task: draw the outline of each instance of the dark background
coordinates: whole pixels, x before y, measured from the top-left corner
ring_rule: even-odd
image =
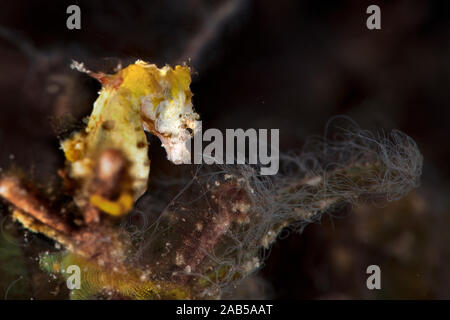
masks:
[[[138,58],[160,65],[188,62],[194,71],[192,87],[194,105],[206,128],[280,128],[281,150],[299,149],[310,134],[322,134],[327,122],[333,115],[348,115],[364,129],[379,130],[401,129],[415,140],[424,156],[424,170],[421,188],[399,201],[380,208],[358,206],[325,216],[321,224],[309,225],[302,235],[292,234],[277,242],[258,276],[248,281],[235,297],[306,298],[450,298],[450,208],[449,204],[450,122],[450,1],[400,1],[225,0],[219,1],[169,0],[162,1],[2,1],[0,12],[0,163],[2,168],[19,167],[41,184],[56,179],[56,169],[64,165],[63,153],[58,149],[58,138],[79,127],[81,118],[88,115],[100,86],[93,80],[68,68],[72,59],[83,61],[92,70],[110,71],[120,61],[125,65]],[[152,177],[171,169],[156,139],[151,138]],[[366,267],[371,264],[380,265],[382,272],[382,290],[372,292],[366,288]],[[366,29],[366,7],[374,3],[381,7],[382,30]],[[81,6],[82,30],[68,30],[66,9],[71,3]],[[5,288],[12,282],[5,278],[0,288]],[[46,239],[39,239],[42,246]]]

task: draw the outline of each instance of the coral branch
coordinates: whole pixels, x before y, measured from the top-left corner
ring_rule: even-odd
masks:
[[[70,226],[62,217],[55,213],[50,211],[46,205],[24,187],[21,183],[18,178],[11,176],[3,176],[0,180],[0,195],[11,203],[17,208],[30,215],[44,224],[56,230],[65,234],[69,234],[73,231]]]

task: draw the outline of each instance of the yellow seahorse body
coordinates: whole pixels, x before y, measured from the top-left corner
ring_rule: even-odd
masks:
[[[182,157],[190,156],[189,150],[184,150],[185,143],[196,129],[194,120],[198,119],[198,115],[193,111],[191,100],[192,94],[189,87],[191,81],[190,72],[188,66],[164,67],[159,69],[156,65],[138,61],[112,75],[96,74],[86,70],[82,64],[77,67],[96,78],[102,83],[102,88],[96,101],[85,130],[74,134],[68,139],[62,141],[61,145],[70,166],[69,173],[71,177],[85,183],[89,180],[99,155],[106,149],[112,148],[121,151],[129,163],[128,171],[131,181],[131,195],[122,194],[117,201],[123,201],[117,205],[97,196],[90,199],[91,203],[105,212],[117,216],[127,213],[131,208],[132,203],[146,191],[150,168],[147,139],[144,130],[151,132],[160,138],[168,154],[168,159],[179,164]]]

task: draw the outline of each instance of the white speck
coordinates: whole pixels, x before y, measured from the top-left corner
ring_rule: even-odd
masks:
[[[196,229],[198,232],[202,231],[203,227],[203,224],[201,222],[197,222],[195,225]]]
[[[176,255],[175,260],[175,264],[178,266],[180,266],[184,264],[185,263],[184,258],[184,256],[180,253],[177,252]]]

